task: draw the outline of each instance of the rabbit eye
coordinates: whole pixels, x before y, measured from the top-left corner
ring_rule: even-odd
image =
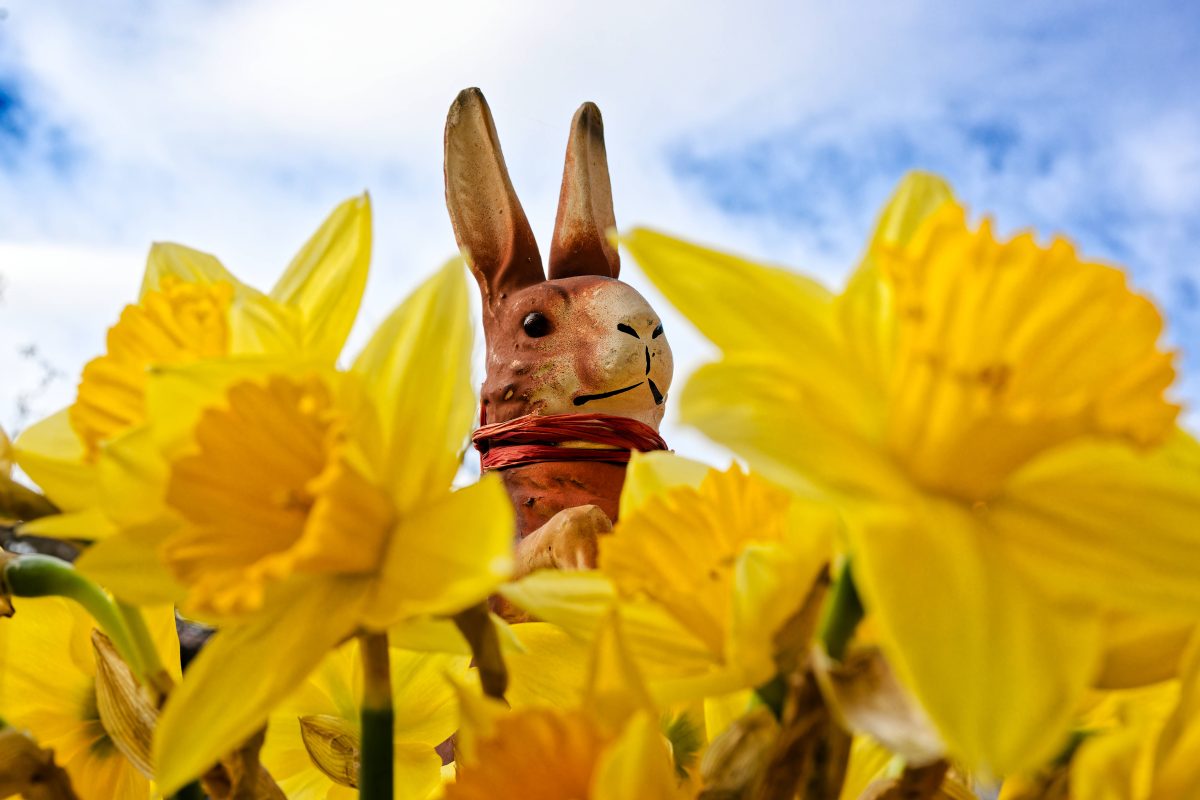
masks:
[[[522,325],[525,333],[532,338],[540,338],[550,333],[550,321],[545,315],[539,312],[532,312],[523,319]]]

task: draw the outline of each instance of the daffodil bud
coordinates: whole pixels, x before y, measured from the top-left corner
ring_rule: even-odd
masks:
[[[55,763],[52,751],[41,748],[28,736],[13,728],[0,729],[0,797],[8,797],[19,794],[28,800],[77,800],[67,773]]]
[[[110,639],[100,631],[92,631],[92,641],[96,659],[96,697],[101,723],[121,753],[147,778],[153,779],[151,752],[154,728],[157,722],[158,712],[147,692],[138,683],[128,665],[123,661]]]
[[[336,784],[357,789],[360,764],[360,734],[349,722],[338,717],[323,715],[311,715],[299,717],[303,743],[315,765]]]

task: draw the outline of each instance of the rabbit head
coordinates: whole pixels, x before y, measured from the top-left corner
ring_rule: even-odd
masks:
[[[487,353],[486,376],[481,395],[483,420],[492,424],[528,414],[542,415],[597,412],[632,418],[658,428],[673,372],[672,355],[658,315],[635,289],[618,280],[619,256],[606,234],[615,224],[600,111],[592,102],[581,105],[572,122],[547,277],[530,225],[511,184],[489,108],[478,88],[461,91],[450,109],[445,129],[445,175],[447,204],[458,244],[465,252],[481,290]]]

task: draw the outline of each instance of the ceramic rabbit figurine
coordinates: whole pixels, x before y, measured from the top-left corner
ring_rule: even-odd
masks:
[[[458,244],[465,251],[481,291],[487,352],[486,377],[481,390],[481,426],[475,437],[485,470],[499,469],[517,513],[517,573],[544,568],[594,567],[597,537],[612,528],[630,450],[666,449],[657,432],[672,377],[672,355],[658,315],[635,289],[618,280],[619,255],[606,236],[615,223],[600,111],[592,102],[581,105],[572,122],[547,276],[529,223],[509,179],[491,114],[480,90],[463,90],[450,108],[445,129],[445,175],[447,204]]]

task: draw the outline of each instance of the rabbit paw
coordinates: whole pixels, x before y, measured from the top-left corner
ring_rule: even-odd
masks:
[[[596,505],[584,505],[560,510],[544,524],[521,540],[516,547],[516,576],[519,577],[540,569],[591,569],[596,567],[599,537],[611,532],[612,524],[606,514]]]

